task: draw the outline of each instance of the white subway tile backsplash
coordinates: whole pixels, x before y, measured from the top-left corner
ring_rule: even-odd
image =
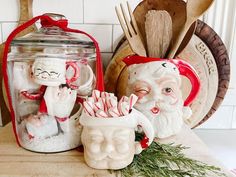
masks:
[[[233,116],[232,123],[232,128],[235,129],[236,129],[236,106],[234,106]]]
[[[69,27],[79,29],[84,31],[91,35],[98,41],[101,51],[102,52],[111,52],[112,50],[112,25],[100,25],[82,24],[69,24]]]
[[[17,23],[15,22],[10,23],[6,22],[7,23],[2,23],[2,36],[3,34],[2,38],[3,42],[7,39],[8,35],[17,27]]]
[[[104,73],[106,69],[106,68],[108,65],[111,59],[112,55],[112,53],[102,53],[101,55],[102,57],[103,67]]]
[[[233,106],[221,106],[212,117],[205,122],[205,123],[200,126],[199,127],[199,128],[208,129],[230,129],[231,127],[233,112]]]
[[[122,38],[124,35],[123,31],[120,25],[113,25],[113,52],[114,52],[119,42]]]
[[[0,21],[18,21],[19,17],[19,0],[0,0],[0,5],[1,3],[0,10]]]
[[[222,105],[232,106],[236,105],[236,89],[228,89],[228,90],[222,103]]]
[[[92,23],[111,24],[119,24],[118,20],[116,16],[115,10],[115,6],[117,6],[122,2],[125,6],[127,0],[84,0],[84,22],[87,23]],[[130,4],[132,9],[140,2],[142,1],[140,0],[129,0],[129,4]]]
[[[68,22],[77,23],[82,23],[83,21],[83,0],[34,0],[33,3],[33,14],[34,16],[39,15],[46,13],[57,13],[65,15],[65,17],[70,21]]]

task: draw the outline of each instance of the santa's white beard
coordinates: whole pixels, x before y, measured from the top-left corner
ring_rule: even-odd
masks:
[[[142,103],[144,104],[137,103],[135,104],[135,108],[142,112],[150,121],[153,126],[155,133],[155,137],[160,138],[166,138],[173,135],[177,134],[181,129],[183,124],[183,114],[182,107],[184,106],[179,105],[168,111],[165,110],[167,109],[162,109],[162,107],[158,107],[160,108],[160,112],[156,115],[151,112],[151,110],[153,107],[154,102],[150,102],[146,103]]]

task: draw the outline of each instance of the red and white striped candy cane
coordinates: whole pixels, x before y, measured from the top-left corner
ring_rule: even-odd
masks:
[[[123,117],[124,116],[129,114],[129,106],[128,102],[122,102],[121,105],[119,112],[122,113]]]
[[[95,114],[93,110],[93,107],[89,106],[91,105],[87,103],[89,102],[84,101],[83,104],[84,109],[87,114],[91,116],[95,116]]]
[[[132,110],[133,106],[134,106],[138,99],[138,97],[136,95],[132,94],[131,94],[128,101],[129,105],[129,111]]]
[[[100,91],[98,90],[93,90],[92,94],[92,98],[93,97],[95,101],[99,101],[98,100],[100,97]]]
[[[117,108],[118,107],[112,107],[114,108],[110,108],[108,111],[109,115],[112,117],[120,117],[121,116]]]
[[[102,110],[98,110],[95,115],[97,116],[95,117],[106,118],[109,116]]]

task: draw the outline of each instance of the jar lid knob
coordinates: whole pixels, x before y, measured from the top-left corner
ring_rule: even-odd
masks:
[[[48,17],[48,19],[42,19],[41,22],[42,27],[50,27],[54,26],[63,27],[67,27],[68,23],[68,21],[64,15],[53,13],[47,13],[43,15]]]

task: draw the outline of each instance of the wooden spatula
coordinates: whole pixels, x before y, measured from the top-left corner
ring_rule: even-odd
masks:
[[[147,41],[148,55],[149,57],[164,58],[169,47],[172,37],[172,21],[171,17],[167,11],[163,10],[150,10],[146,15],[145,28]]]

